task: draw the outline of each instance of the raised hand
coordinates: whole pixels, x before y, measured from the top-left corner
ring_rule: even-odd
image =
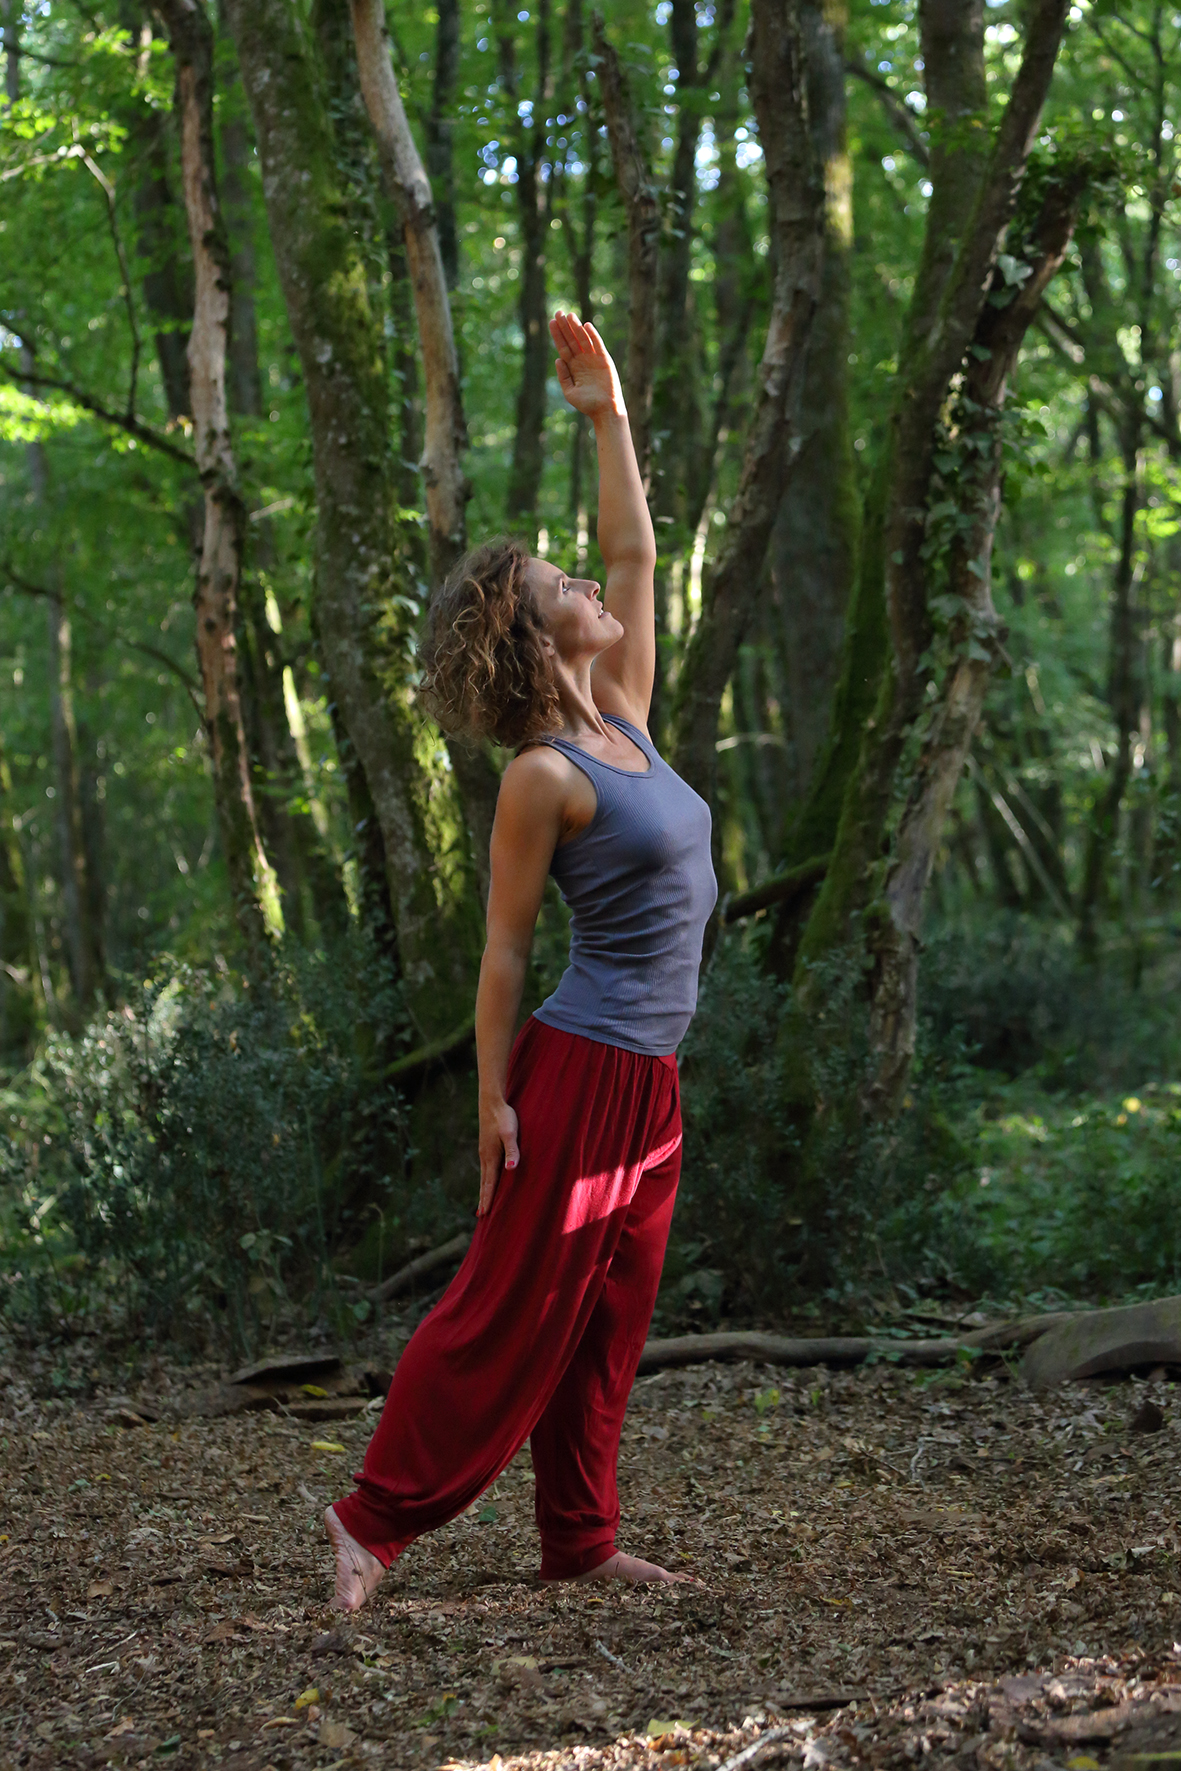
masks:
[[[558,311],[549,323],[552,339],[558,354],[556,366],[559,383],[567,403],[591,419],[605,412],[625,413],[625,407],[619,375],[612,359],[594,325],[585,325],[572,314]]]

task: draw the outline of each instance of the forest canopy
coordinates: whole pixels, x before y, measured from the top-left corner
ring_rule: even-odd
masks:
[[[930,1308],[931,1298],[1115,1298],[1181,1281],[1172,1181],[1181,1138],[1181,1046],[1175,1028],[1181,795],[1181,283],[1175,102],[1181,77],[1181,15],[1161,5],[1054,0],[688,0],[402,5],[369,0],[2,1],[5,84],[0,134],[0,1309],[33,1335],[112,1309],[164,1336],[255,1349],[291,1320],[364,1321],[384,1276],[469,1223],[476,1184],[472,1010],[497,782],[509,755],[443,735],[420,703],[417,642],[429,596],[468,544],[503,531],[577,575],[599,575],[591,427],[561,400],[546,320],[559,307],[594,322],[618,360],[658,541],[655,743],[711,805],[720,894],[684,1069],[687,1167],[658,1318],[667,1325]],[[526,1009],[551,990],[565,962],[565,910],[552,886],[536,938]]]

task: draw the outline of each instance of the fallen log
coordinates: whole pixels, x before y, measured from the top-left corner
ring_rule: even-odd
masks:
[[[365,1294],[371,1302],[384,1302],[411,1287],[415,1281],[449,1264],[458,1263],[466,1252],[471,1239],[471,1231],[463,1231],[446,1243],[426,1252],[412,1260]]]
[[[1181,1365],[1181,1296],[1139,1304],[1085,1312],[1062,1320],[1032,1345],[1023,1360],[1022,1373],[1033,1389],[1044,1390],[1060,1383],[1143,1365]]]
[[[908,1340],[880,1337],[791,1338],[762,1332],[729,1331],[648,1341],[641,1355],[638,1375],[713,1360],[750,1360],[761,1363],[801,1367],[816,1365],[855,1366],[871,1358],[913,1366],[924,1367],[952,1363],[960,1352],[994,1352],[1026,1346],[1055,1326],[1072,1322],[1075,1313],[1057,1312],[991,1324],[954,1337]]]

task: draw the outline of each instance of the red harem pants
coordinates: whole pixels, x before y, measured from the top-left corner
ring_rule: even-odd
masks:
[[[404,1350],[354,1492],[334,1508],[346,1531],[387,1566],[416,1537],[447,1522],[469,1506],[531,1438],[543,1578],[573,1578],[611,1556],[620,1515],[615,1469],[623,1417],[656,1298],[680,1167],[681,1125],[676,1058],[646,1056],[556,1030],[530,1017],[513,1047],[506,1093],[519,1118],[520,1161],[515,1171],[502,1170],[491,1211],[478,1220],[471,1247],[456,1278]]]

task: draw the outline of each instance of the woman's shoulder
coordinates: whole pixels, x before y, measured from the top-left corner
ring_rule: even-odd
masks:
[[[555,747],[539,739],[520,749],[506,767],[501,780],[500,797],[534,796],[549,789],[565,789],[575,766]]]

